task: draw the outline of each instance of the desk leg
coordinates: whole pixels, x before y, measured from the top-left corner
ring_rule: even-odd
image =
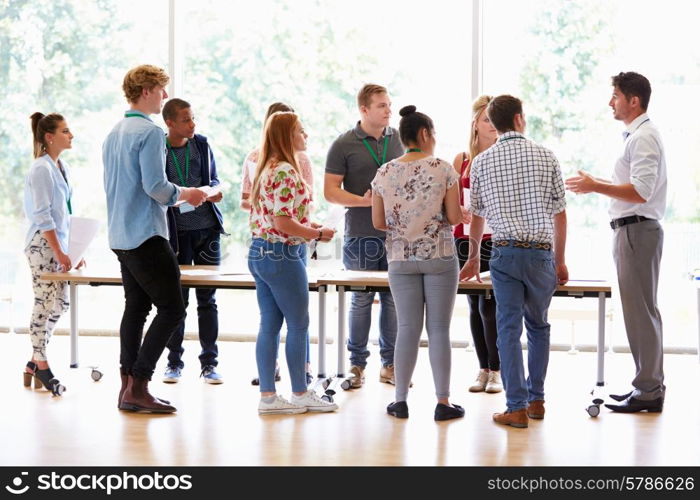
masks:
[[[318,336],[318,362],[317,379],[324,379],[326,376],[326,369],[325,365],[326,361],[326,329],[325,331],[326,325],[325,321],[326,319],[326,313],[325,309],[326,303],[326,286],[319,286],[318,291],[318,305],[319,313]]]
[[[346,319],[345,306],[345,286],[337,286],[338,300],[338,326],[337,351],[338,355],[337,374],[337,378],[344,378],[345,364],[345,323]]]
[[[598,338],[597,353],[598,357],[597,378],[597,384],[595,385],[602,387],[604,384],[604,366],[605,344],[605,310],[606,298],[604,292],[600,292],[598,299]]]
[[[71,282],[69,286],[70,288],[70,347],[71,357],[70,368],[78,368],[78,295],[77,284]]]

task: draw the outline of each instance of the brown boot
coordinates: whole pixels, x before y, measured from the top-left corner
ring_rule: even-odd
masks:
[[[530,402],[527,408],[527,417],[534,419],[543,419],[545,414],[544,400],[535,400]]]
[[[525,408],[513,411],[507,410],[503,413],[497,413],[493,414],[493,420],[497,423],[514,427],[519,428],[528,428],[528,416]]]
[[[125,370],[121,369],[120,368],[121,386],[118,399],[118,409],[124,409],[121,406],[122,398],[127,386],[128,376]],[[170,401],[159,398],[156,398],[162,403],[169,405]]]
[[[120,404],[119,409],[144,413],[173,413],[177,409],[169,404],[165,404],[150,394],[148,390],[148,385],[149,381],[146,379],[129,376],[127,378],[127,385]]]
[[[118,409],[121,409],[123,395],[127,387],[128,381],[128,376],[125,372],[125,371],[120,369],[121,385],[121,386],[118,399]]]

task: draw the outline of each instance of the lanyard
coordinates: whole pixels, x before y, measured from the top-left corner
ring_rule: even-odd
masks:
[[[67,201],[67,206],[69,215],[72,215],[72,208],[70,194],[70,186],[69,186],[66,174],[60,162],[60,160],[57,160],[56,166],[57,166],[68,188],[69,195],[66,201]]]
[[[125,113],[125,115],[123,115],[127,118],[132,117],[137,117],[145,119],[149,119],[147,117],[141,114],[135,113]]]
[[[363,139],[362,143],[363,142],[367,149],[370,153],[372,157],[375,161],[378,167],[380,167],[386,162],[387,146],[389,137],[385,135],[384,139],[382,159],[381,163],[377,155],[368,143],[367,139]]]
[[[72,215],[72,209],[70,193],[70,187],[68,184],[67,177],[65,172],[63,168],[59,162],[59,170],[66,183],[68,187],[69,192],[69,196],[67,199],[67,203],[68,211],[69,215]]]
[[[181,186],[187,186],[187,180],[189,177],[190,153],[190,142],[188,141],[186,146],[185,155],[185,172],[184,177],[178,160],[168,139],[166,139],[178,176],[181,182]]]
[[[421,153],[422,151],[422,149],[418,148],[409,148],[406,150],[406,154],[415,152],[417,153]]]

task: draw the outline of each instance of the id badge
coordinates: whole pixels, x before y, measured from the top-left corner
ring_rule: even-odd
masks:
[[[195,207],[190,204],[186,202],[180,205],[179,208],[181,214],[187,213],[195,210]]]

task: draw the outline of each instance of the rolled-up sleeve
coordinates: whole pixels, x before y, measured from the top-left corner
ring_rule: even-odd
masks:
[[[560,164],[556,158],[552,153],[552,202],[553,214],[558,214],[566,209],[566,201],[565,197],[566,193],[561,171]]]
[[[37,227],[42,231],[46,231],[56,229],[56,224],[51,214],[53,194],[53,180],[48,166],[41,165],[34,168],[30,171],[29,183],[33,204],[32,218]]]
[[[635,138],[634,136],[629,146],[630,158],[630,182],[634,187],[636,191],[644,200],[648,200],[651,196],[657,183],[659,170],[659,164],[661,156],[660,144],[651,136],[643,135]]]
[[[479,178],[481,167],[481,158],[477,157],[473,160],[470,175],[470,184],[469,188],[470,200],[470,205],[469,209],[472,213],[482,217],[486,216],[484,208],[484,205],[481,199],[480,179]]]
[[[146,135],[139,151],[139,163],[141,171],[142,186],[144,190],[149,196],[163,205],[169,206],[175,204],[180,195],[180,188],[174,184],[168,181],[165,169],[165,156],[166,152],[165,143],[165,137],[162,131],[157,128],[153,128]]]

